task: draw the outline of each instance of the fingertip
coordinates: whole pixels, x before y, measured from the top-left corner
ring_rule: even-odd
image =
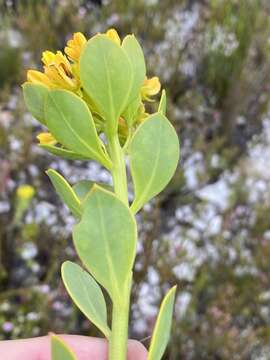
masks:
[[[0,352],[1,356],[8,356],[9,360],[25,359],[32,360],[50,360],[51,356],[51,335],[47,336],[29,339],[20,340],[0,341]],[[108,343],[106,339],[74,335],[62,335],[57,335],[72,349],[78,358],[78,360],[108,360]],[[133,340],[129,340],[128,345],[128,360],[147,360],[147,351],[143,345],[139,341]]]
[[[95,360],[107,360],[107,340],[100,338],[91,337],[76,335],[59,335],[74,352],[79,360],[89,360],[89,358]]]
[[[128,349],[128,360],[146,360],[147,358],[147,351],[144,345],[140,342],[136,340],[129,340]]]

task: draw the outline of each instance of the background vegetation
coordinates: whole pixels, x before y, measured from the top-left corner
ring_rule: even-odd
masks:
[[[179,284],[172,338],[166,356],[167,360],[230,359],[269,359],[270,315],[270,187],[270,115],[269,111],[270,69],[270,6],[267,0],[158,0],[26,1],[0,0],[0,339],[10,339],[42,335],[50,331],[98,335],[94,328],[71,303],[61,283],[59,271],[63,259],[76,259],[69,231],[74,220],[56,196],[44,170],[50,167],[57,169],[72,183],[81,178],[110,181],[108,173],[93,163],[86,164],[55,159],[37,147],[35,137],[41,126],[27,113],[23,104],[20,85],[25,79],[26,68],[40,68],[41,51],[61,49],[73,32],[82,31],[88,36],[113,26],[123,35],[133,31],[141,42],[146,56],[149,75],[158,75],[169,96],[169,117],[177,129],[181,143],[181,163],[170,186],[139,214],[140,235],[131,313],[130,336],[144,341],[146,345],[154,323],[158,305],[167,289],[174,284]],[[21,184],[30,184],[35,190],[35,195],[27,200],[21,198],[17,190]]]

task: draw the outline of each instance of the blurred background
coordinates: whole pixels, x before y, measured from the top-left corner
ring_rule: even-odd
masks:
[[[148,344],[160,301],[170,286],[179,284],[172,335],[164,360],[227,359],[269,359],[270,347],[270,116],[269,108],[270,92],[270,5],[268,0],[92,0],[30,1],[0,0],[0,339],[12,339],[43,335],[49,331],[95,335],[100,335],[72,304],[63,287],[60,277],[60,265],[65,259],[77,260],[71,240],[71,228],[75,221],[56,195],[44,171],[49,167],[56,169],[72,183],[84,178],[110,182],[109,174],[94,163],[59,160],[38,148],[36,138],[41,126],[27,113],[22,98],[21,83],[25,81],[27,68],[40,68],[41,51],[62,49],[73,32],[81,31],[88,36],[111,27],[116,28],[122,36],[130,32],[135,33],[143,47],[147,62],[148,76],[158,75],[169,96],[168,115],[178,132],[181,143],[181,162],[172,181],[163,193],[143,209],[138,217],[140,236],[132,297],[130,336]]]

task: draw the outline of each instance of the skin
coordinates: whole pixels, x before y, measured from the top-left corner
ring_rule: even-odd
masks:
[[[18,340],[0,341],[0,359],[11,360],[51,360],[50,351],[50,337],[47,336],[30,339]],[[84,336],[70,335],[58,335],[67,343],[77,356],[78,360],[108,360],[107,348],[107,344],[106,340]],[[129,340],[128,349],[128,356],[127,360],[147,360],[147,352],[143,345],[137,341],[133,340]]]

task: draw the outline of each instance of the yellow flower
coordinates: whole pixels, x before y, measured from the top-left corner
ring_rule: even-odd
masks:
[[[34,188],[30,185],[22,185],[17,188],[16,194],[20,199],[25,200],[30,200],[34,196],[35,192]]]
[[[72,70],[72,66],[66,56],[60,51],[55,54],[49,51],[44,51],[42,57],[42,61],[44,64],[44,70],[45,74],[51,82],[52,87],[60,88],[72,91],[78,90],[79,86],[79,80],[75,76]]]
[[[113,29],[109,29],[106,33],[107,36],[113,41],[119,45],[121,45],[121,40],[116,30],[112,28]]]
[[[154,101],[150,98],[155,95],[160,91],[161,87],[160,82],[158,77],[153,77],[149,79],[147,78],[145,79],[143,84],[141,88],[141,96],[143,100],[152,101]]]
[[[59,50],[56,54],[49,51],[45,51],[42,55],[42,61],[44,65],[44,73],[34,70],[29,70],[27,73],[27,81],[33,83],[42,84],[50,88],[60,88],[72,91],[76,91],[79,90],[80,84],[78,77],[75,70],[65,55]]]
[[[69,58],[71,60],[74,62],[78,62],[83,48],[87,41],[85,37],[82,33],[78,32],[73,34],[73,38],[67,42],[67,45],[64,50],[66,54]]]
[[[57,141],[53,136],[51,133],[47,132],[43,132],[43,133],[38,134],[37,138],[39,141],[41,145],[54,145],[58,142]]]
[[[51,86],[51,83],[49,78],[43,73],[39,71],[33,70],[28,70],[27,75],[27,81],[32,83],[45,85],[49,87]]]

